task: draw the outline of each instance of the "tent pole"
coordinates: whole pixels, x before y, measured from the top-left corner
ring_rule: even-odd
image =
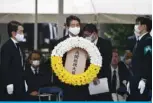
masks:
[[[58,31],[58,39],[62,37],[63,37],[63,33],[64,23],[65,22],[63,17],[64,17],[63,13],[64,9],[63,11],[64,7],[63,5],[65,4],[63,4],[64,0],[59,0],[58,3],[59,3],[58,6],[59,7],[58,16],[57,21],[58,19],[57,23]]]
[[[35,0],[35,18],[34,31],[34,50],[37,50],[38,48],[38,0]]]

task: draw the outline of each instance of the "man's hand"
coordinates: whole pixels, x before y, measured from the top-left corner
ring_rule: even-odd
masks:
[[[94,78],[93,83],[94,85],[98,85],[100,82],[98,78],[96,78],[98,77]]]
[[[36,91],[34,91],[29,94],[32,96],[37,96],[38,94],[38,92]]]
[[[138,87],[139,90],[140,88],[140,94],[144,94],[143,93],[145,89],[145,86],[146,84],[144,80],[142,80],[144,79],[140,80]]]

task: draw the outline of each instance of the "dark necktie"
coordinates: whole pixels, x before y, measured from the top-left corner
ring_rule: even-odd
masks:
[[[35,75],[38,75],[38,70],[36,69],[34,69]]]
[[[116,74],[116,70],[113,71],[112,84],[112,92],[115,93],[116,93],[116,87],[117,82],[116,78],[117,80]]]
[[[21,57],[21,62],[23,67],[23,57],[22,52],[21,52],[19,43],[16,43],[16,45]]]
[[[19,43],[16,43],[17,48],[20,52],[19,47],[20,49]]]
[[[135,53],[139,42],[139,40],[137,40],[135,45],[133,49],[133,55]]]

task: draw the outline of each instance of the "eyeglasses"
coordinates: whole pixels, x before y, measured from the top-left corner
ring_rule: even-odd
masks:
[[[89,36],[93,34],[87,31],[84,31],[83,34],[84,37],[88,37]]]

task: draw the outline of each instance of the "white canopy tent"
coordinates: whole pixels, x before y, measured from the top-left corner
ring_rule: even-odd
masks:
[[[58,21],[57,16],[61,15],[64,21],[68,15],[73,14],[78,15],[81,19],[81,21],[85,23],[88,22],[95,22],[96,15],[98,14],[98,22],[103,23],[134,23],[136,16],[141,15],[151,15],[152,13],[152,0],[62,0],[38,0],[38,22],[53,22],[57,23]],[[14,19],[24,22],[35,22],[35,0],[0,0],[0,22],[2,23],[6,23],[11,20]],[[63,8],[57,4],[62,1],[63,3]],[[64,9],[63,10],[62,16],[59,12],[60,9]]]
[[[152,0],[0,0],[0,23],[7,23],[12,20],[17,20],[21,22],[28,23],[35,23],[35,34],[34,39],[35,37],[34,44],[34,48],[37,49],[37,23],[39,22],[43,23],[48,22],[57,23],[58,25],[58,34],[62,34],[63,30],[63,25],[65,21],[65,18],[71,14],[75,14],[76,15],[80,18],[82,23],[117,23],[132,24],[134,23],[137,16],[142,15],[152,15]],[[63,36],[59,35],[59,38]]]

